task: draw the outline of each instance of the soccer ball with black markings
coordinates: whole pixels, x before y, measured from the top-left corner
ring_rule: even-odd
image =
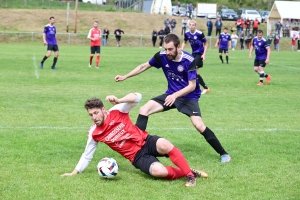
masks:
[[[116,160],[112,158],[104,157],[106,158],[101,159],[98,164],[97,167],[97,169],[98,173],[101,177],[110,179],[115,177],[117,175],[118,171],[118,164]]]

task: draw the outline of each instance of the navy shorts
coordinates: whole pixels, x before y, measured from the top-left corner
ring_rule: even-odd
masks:
[[[255,67],[260,66],[261,67],[265,67],[266,65],[265,60],[256,60],[255,58],[254,65]]]
[[[121,41],[121,36],[116,36],[116,40],[117,42]]]
[[[199,54],[194,54],[193,52],[192,56],[194,57],[196,66],[198,68],[202,68],[203,66],[203,60],[201,56],[203,55]]]
[[[48,44],[47,47],[47,51],[55,51],[53,52],[59,51],[58,46],[59,45],[54,45]]]
[[[100,54],[100,46],[91,46],[91,54],[95,54],[96,53]]]
[[[160,137],[155,135],[151,136],[152,135],[148,135],[146,139],[146,142],[143,147],[139,150],[135,156],[134,160],[132,163],[136,168],[147,174],[151,175],[150,172],[150,166],[154,163],[160,161],[155,157],[159,157],[168,156],[166,155],[161,155],[157,152],[156,145],[157,141]]]
[[[163,105],[165,102],[165,100],[168,95],[169,94],[163,94],[161,95],[150,99],[162,105],[163,107],[163,111],[167,111],[171,109],[177,108],[178,111],[188,116],[201,116],[200,108],[197,100],[186,99],[181,97],[179,97],[177,98],[172,106],[167,106]]]
[[[219,53],[225,52],[223,53],[228,53],[228,49],[225,49],[219,48]]]

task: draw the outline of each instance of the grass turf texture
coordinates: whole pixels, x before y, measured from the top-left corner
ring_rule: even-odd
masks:
[[[208,51],[204,67],[200,71],[212,92],[202,96],[199,102],[205,124],[213,130],[233,159],[231,163],[221,164],[218,156],[193,127],[189,119],[175,110],[150,116],[148,127],[150,133],[165,137],[182,150],[191,167],[205,170],[211,177],[207,180],[199,179],[195,188],[184,188],[185,179],[166,181],[148,176],[136,169],[126,160],[103,144],[99,144],[93,160],[83,173],[72,177],[59,177],[63,173],[72,171],[77,163],[85,147],[88,129],[91,122],[83,106],[86,99],[95,96],[104,99],[106,95],[113,94],[118,96],[137,91],[143,93],[143,99],[140,105],[133,109],[130,115],[134,123],[138,114],[138,108],[151,98],[164,92],[166,88],[166,82],[161,70],[150,69],[143,74],[120,83],[113,82],[115,75],[128,72],[139,64],[149,60],[158,49],[150,48],[127,48],[105,47],[101,49],[100,69],[88,68],[89,46],[60,46],[60,55],[57,66],[57,71],[50,70],[54,55],[46,61],[43,70],[39,70],[39,63],[46,52],[45,47],[25,45],[2,45],[0,52],[0,92],[0,152],[1,156],[0,175],[0,195],[2,199],[157,199],[299,199],[299,149],[299,79],[300,71],[298,53],[282,52],[271,52],[271,63],[264,70],[273,77],[270,85],[256,86],[259,78],[253,71],[253,60],[248,60],[248,51],[230,51],[230,65],[221,64],[216,50]],[[99,160],[107,156],[115,158],[119,165],[119,173],[114,180],[102,180],[97,173],[96,166]],[[163,164],[172,164],[168,159],[161,158]],[[111,108],[109,104],[105,102],[106,107]]]

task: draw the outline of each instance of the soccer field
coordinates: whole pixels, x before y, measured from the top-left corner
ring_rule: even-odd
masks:
[[[199,102],[205,124],[213,130],[232,158],[232,163],[220,164],[220,158],[193,127],[188,117],[175,110],[150,116],[147,129],[149,133],[165,137],[182,150],[191,167],[204,170],[210,175],[209,179],[197,179],[197,186],[192,188],[184,188],[185,179],[166,181],[148,176],[136,169],[126,160],[103,144],[99,144],[93,160],[83,173],[72,177],[61,177],[60,175],[73,170],[85,148],[88,129],[92,123],[84,107],[84,102],[91,97],[99,97],[103,99],[110,94],[121,96],[131,92],[139,92],[143,94],[142,102],[129,114],[135,123],[138,113],[139,107],[155,96],[165,92],[167,83],[161,70],[153,68],[140,75],[118,83],[113,80],[117,74],[123,75],[138,65],[149,60],[159,49],[155,48],[102,47],[100,69],[88,68],[89,46],[60,46],[60,55],[56,71],[50,69],[54,55],[46,61],[43,70],[39,69],[39,63],[47,51],[44,46],[1,44],[0,55],[0,119],[0,151],[1,157],[0,172],[0,199],[156,199],[299,199],[300,193],[300,154],[300,116],[299,112],[300,98],[299,86],[300,80],[299,52],[271,52],[270,64],[264,70],[273,77],[269,85],[257,86],[260,77],[253,72],[253,60],[248,60],[248,51],[230,51],[230,64],[220,64],[217,49],[208,51],[204,67],[200,71],[211,92],[202,96]],[[95,167],[100,159],[107,156],[115,158],[119,165],[119,173],[115,179],[109,180],[100,179]],[[161,158],[163,164],[172,164],[169,159]],[[107,109],[112,106],[105,102]]]

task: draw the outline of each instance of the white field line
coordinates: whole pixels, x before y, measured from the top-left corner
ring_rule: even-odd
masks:
[[[73,126],[75,127],[67,126],[20,126],[0,126],[0,129],[45,129],[64,130],[73,130],[75,129],[88,130],[88,127],[82,126]],[[235,131],[246,132],[244,131],[267,132],[286,131],[296,132],[300,132],[300,129],[295,129],[275,128],[228,128],[213,128],[213,130],[220,131]],[[153,130],[162,130],[181,131],[196,131],[194,128],[190,127],[180,127],[164,128],[154,127],[150,127],[146,130],[150,131]]]
[[[35,76],[38,80],[39,79],[38,66],[37,68],[36,59],[35,53],[33,56],[33,62],[35,70]]]
[[[300,68],[295,67],[291,66],[283,65],[279,65],[271,63],[268,64],[281,67],[293,69],[300,70]]]

